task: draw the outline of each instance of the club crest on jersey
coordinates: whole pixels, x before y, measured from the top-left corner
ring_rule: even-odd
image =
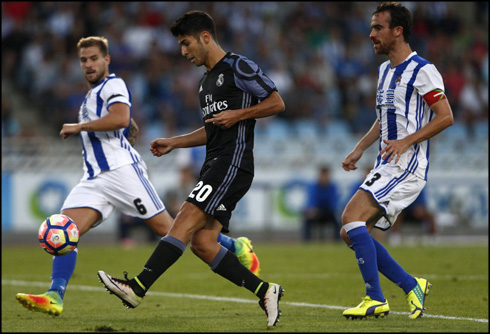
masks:
[[[224,81],[224,74],[220,74],[216,82],[216,84],[219,88],[220,87],[223,85]]]
[[[396,80],[395,84],[398,86],[399,84],[400,86],[401,80],[401,76],[399,76]]]

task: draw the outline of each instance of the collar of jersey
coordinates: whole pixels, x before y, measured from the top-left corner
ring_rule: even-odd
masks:
[[[226,55],[222,57],[214,66],[210,71],[207,72],[210,73],[216,68],[217,68],[218,65],[223,62],[225,58],[227,58],[230,54],[231,56],[231,52],[229,51],[225,54]]]
[[[92,89],[93,89],[100,85],[109,79],[109,78],[114,77],[115,77],[115,74],[113,73],[111,74],[110,74],[106,77],[91,88]]]
[[[399,66],[400,66],[409,60],[413,57],[417,55],[417,53],[418,52],[414,51],[413,52],[409,54],[405,60],[401,63],[393,67],[390,68],[393,69],[394,69],[398,67]]]

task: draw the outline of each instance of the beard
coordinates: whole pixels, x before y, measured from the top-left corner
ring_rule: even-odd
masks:
[[[395,41],[391,41],[391,42],[377,44],[378,46],[378,48],[374,50],[376,54],[381,54],[388,55],[391,50],[393,50],[394,42]]]
[[[94,85],[101,81],[105,74],[105,72],[103,72],[99,74],[93,79],[91,81],[86,74],[85,76],[86,80],[91,84]]]

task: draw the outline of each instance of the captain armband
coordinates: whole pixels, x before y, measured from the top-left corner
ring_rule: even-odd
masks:
[[[444,92],[440,89],[436,89],[428,93],[423,96],[426,103],[430,106],[435,103],[442,100],[446,99],[446,96]]]

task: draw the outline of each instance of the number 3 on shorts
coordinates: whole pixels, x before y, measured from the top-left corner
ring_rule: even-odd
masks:
[[[372,186],[376,180],[380,179],[381,175],[379,173],[375,173],[373,176],[373,178],[368,181],[367,181],[364,183],[368,186]]]
[[[208,185],[203,185],[203,181],[199,181],[195,188],[192,190],[189,196],[191,198],[195,198],[198,202],[202,202],[206,200],[206,199],[211,193],[213,189],[212,186]]]

